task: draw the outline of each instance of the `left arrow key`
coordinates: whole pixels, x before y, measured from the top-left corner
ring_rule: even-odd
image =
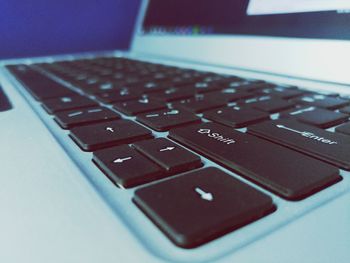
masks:
[[[160,178],[164,176],[162,169],[132,148],[127,145],[122,145],[124,146],[115,147],[102,150],[94,152],[93,157],[93,161],[109,178],[112,181],[117,185],[123,188],[127,188],[152,181]]]

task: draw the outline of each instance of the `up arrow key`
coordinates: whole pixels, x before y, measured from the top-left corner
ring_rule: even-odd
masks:
[[[205,191],[198,187],[196,187],[195,190],[200,196],[203,200],[209,201],[213,201],[214,200],[214,196],[210,193],[209,192],[205,192]]]

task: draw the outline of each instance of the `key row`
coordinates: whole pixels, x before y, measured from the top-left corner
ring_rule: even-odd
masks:
[[[270,114],[277,112],[281,112],[281,117],[292,117],[308,124],[323,128],[328,128],[342,123],[347,121],[346,106],[349,101],[339,98],[326,96],[317,94],[313,96],[298,98],[298,100],[308,104],[313,103],[320,107],[326,107],[318,109],[314,106],[294,108],[295,105],[292,102],[265,96],[238,101],[237,105],[232,112],[226,109],[222,110],[229,101],[236,99],[242,99],[250,94],[246,91],[241,91],[231,88],[212,93],[197,95],[193,98],[182,100],[172,103],[172,107],[181,108],[196,113],[205,111],[206,112],[212,108],[220,108],[215,112],[210,112],[206,115],[208,119],[239,128],[245,125],[251,124],[249,117],[242,123],[233,116],[238,114],[237,108],[250,108]],[[66,95],[50,99],[44,99],[43,106],[50,114],[57,112],[94,106],[98,106],[96,102],[90,99],[77,94],[42,75],[39,79],[40,74],[25,66],[9,67],[18,74],[23,82],[34,80],[35,84],[33,89],[35,93],[41,92],[37,85],[37,81],[46,85],[50,84],[53,88],[59,90],[54,93],[50,90],[50,97],[54,94],[67,94]],[[145,97],[136,100],[128,101],[135,98],[141,94],[133,95],[122,89],[120,92],[104,93],[102,97],[107,94],[113,97],[117,95],[127,100],[126,102],[118,103],[114,106],[117,110],[129,115],[135,115],[162,109],[166,109],[166,103]],[[265,89],[264,93],[276,94],[283,98],[295,98],[304,93],[294,87],[284,88],[278,87],[273,89]],[[325,108],[343,107],[337,112],[332,112]],[[255,113],[254,119],[260,121],[260,113]],[[279,95],[285,92],[288,96]],[[48,95],[37,95],[38,97]],[[67,128],[64,124],[60,126]],[[291,108],[288,113],[287,108]],[[248,110],[250,114],[253,111]],[[44,90],[40,90],[43,94]]]
[[[137,101],[129,101],[113,105],[115,109],[127,115],[139,115],[138,120],[158,131],[163,131],[176,126],[198,120],[191,112],[195,113],[199,110],[209,109],[215,107],[222,106],[218,109],[204,111],[204,118],[226,125],[237,128],[245,127],[261,121],[270,119],[269,109],[262,110],[258,108],[252,108],[243,106],[222,107],[224,103],[207,100],[200,100],[196,101],[190,100],[173,103],[172,106],[180,109],[177,114],[171,114],[177,112],[167,108],[166,104],[144,98]],[[90,123],[101,120],[117,119],[120,115],[101,107],[101,113],[93,115],[92,113],[99,113],[98,107],[90,108],[99,105],[94,101],[85,97],[75,95],[73,96],[65,96],[43,101],[43,107],[51,114],[56,113],[56,121],[64,128],[69,128],[73,126]],[[341,112],[337,112],[311,106],[296,108],[280,112],[280,117],[293,119],[325,129],[331,127],[341,124],[349,120],[349,115]],[[159,128],[157,124],[149,125],[150,120],[147,116],[151,116],[156,117],[158,114],[162,122],[169,123],[168,127],[164,124]],[[174,126],[171,122],[169,116],[176,116],[177,120]],[[269,108],[277,106],[269,101]],[[71,116],[77,116],[81,116],[72,119]],[[141,114],[149,111],[150,114]],[[78,121],[81,118],[83,122]],[[180,121],[178,117],[182,117]]]

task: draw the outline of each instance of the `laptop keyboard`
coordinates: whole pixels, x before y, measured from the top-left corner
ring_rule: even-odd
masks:
[[[235,76],[206,72],[123,58],[97,58],[28,65],[8,65],[8,69],[63,130],[69,130],[69,137],[82,151],[93,152],[92,162],[117,186],[123,188],[136,188],[133,201],[178,247],[190,248],[198,246],[268,215],[279,212],[270,196],[245,183],[246,179],[285,200],[300,201],[340,181],[339,169],[350,171],[350,141],[349,110],[350,100],[335,93],[322,94],[295,87],[242,78]],[[217,168],[204,166],[202,158],[207,158],[226,169],[233,171],[244,179],[239,180]],[[51,78],[47,73],[69,83],[69,87]],[[159,132],[164,135],[160,139]]]

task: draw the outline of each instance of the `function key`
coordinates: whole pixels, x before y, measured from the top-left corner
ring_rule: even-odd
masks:
[[[270,197],[260,192],[216,168],[207,168],[161,182],[136,190],[133,200],[136,204],[177,246],[188,248],[193,248],[241,227],[271,213],[276,209]]]
[[[59,112],[55,114],[55,120],[62,128],[67,129],[77,126],[89,124],[97,122],[101,122],[109,120],[120,119],[120,115],[104,107],[97,107],[78,109],[67,111]]]
[[[93,160],[102,171],[116,184],[121,187],[126,188],[132,187],[141,184],[149,182],[163,177],[164,173],[160,167],[153,163],[145,157],[127,145],[124,145],[97,151],[93,153]]]

